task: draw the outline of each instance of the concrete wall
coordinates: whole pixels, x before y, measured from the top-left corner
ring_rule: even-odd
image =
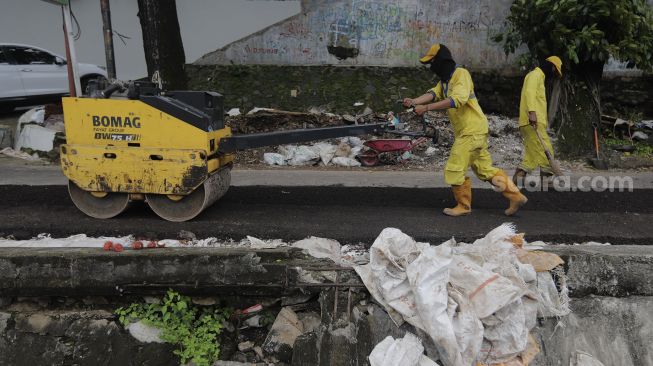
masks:
[[[203,0],[177,0],[177,9],[187,62],[191,62],[206,53],[296,14],[300,11],[300,1]],[[59,54],[64,54],[64,44],[62,28],[61,12],[57,7],[37,0],[21,1],[1,0],[2,10],[0,17],[0,42],[21,43],[38,46]],[[130,38],[122,41],[115,35],[114,42],[118,78],[125,79],[139,78],[147,74],[142,42],[142,35],[139,20],[137,16],[138,8],[136,0],[111,0],[112,22],[114,30]],[[79,61],[101,65],[105,65],[105,57],[103,45],[102,28],[99,0],[72,0],[72,9],[80,24],[82,32],[76,44]]]
[[[512,1],[508,0],[396,0],[392,1],[370,0],[344,0],[338,1],[302,0],[302,13],[253,35],[233,43],[217,51],[208,54],[198,60],[197,64],[227,64],[233,62],[239,64],[318,65],[412,66],[418,65],[418,57],[434,42],[444,43],[452,50],[458,62],[476,69],[495,68],[511,64],[511,58],[507,58],[501,48],[490,40],[490,36],[500,30]]]
[[[502,69],[507,67],[516,71],[515,56],[506,56],[501,46],[490,39],[503,28],[512,0],[338,0],[334,1],[316,0],[302,0],[302,13],[201,57],[196,64],[232,64],[301,65],[346,65],[369,66],[419,66],[418,59],[432,43],[444,43],[450,48],[457,62],[475,70]],[[640,75],[639,71],[626,68],[626,64],[612,60],[604,67],[608,75]],[[648,0],[649,5],[653,6],[653,0]]]

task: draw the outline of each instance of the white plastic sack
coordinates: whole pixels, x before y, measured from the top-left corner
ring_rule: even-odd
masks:
[[[44,115],[45,111],[43,106],[39,106],[31,109],[22,114],[19,118],[18,124],[33,123],[37,123],[42,125],[44,122]]]
[[[238,108],[231,108],[226,114],[229,116],[237,116],[241,114],[240,109]]]
[[[418,338],[414,335],[407,332],[403,338],[395,339],[389,335],[384,340],[377,344],[369,356],[370,366],[435,366],[439,365],[423,354],[424,348]]]
[[[524,291],[518,287],[514,286],[510,280],[496,273],[485,269],[474,262],[467,255],[457,255],[454,259],[451,268],[450,280],[451,284],[460,290],[469,300],[478,317],[482,319],[494,313],[503,307],[519,298],[523,295]]]
[[[466,297],[453,286],[448,286],[449,300],[448,314],[452,321],[453,328],[464,365],[471,365],[476,360],[482,346],[484,328]]]
[[[332,159],[332,163],[335,165],[346,167],[360,167],[361,163],[355,159],[347,157],[336,157]]]
[[[312,147],[314,151],[320,156],[320,159],[324,165],[328,165],[334,157],[337,147],[334,145],[327,143],[317,143]]]
[[[426,247],[419,256],[407,266],[406,272],[414,297],[414,301],[421,327],[431,336],[445,365],[465,365],[457,341],[452,322],[447,313],[449,302],[447,287],[449,280],[449,269],[452,259],[452,249],[446,245],[441,245],[436,247]]]
[[[566,285],[563,289],[563,293],[559,293],[556,287],[556,285],[550,272],[537,272],[536,292],[538,296],[538,317],[559,317],[567,315],[570,313],[569,300],[566,295]]]
[[[428,245],[427,243],[418,243],[398,229],[392,228],[387,228],[382,231],[373,244],[370,250],[370,266],[373,283],[366,287],[374,286],[381,297],[375,299],[382,304],[386,304],[402,315],[405,321],[421,329],[426,331],[418,315],[414,298],[406,273],[406,269],[411,262],[415,260]]]
[[[294,166],[309,165],[313,165],[320,157],[313,149],[307,146],[301,145],[296,148],[292,157],[288,163],[289,165]]]
[[[507,362],[520,354],[526,349],[528,341],[528,330],[525,323],[525,318],[524,309],[520,298],[515,301],[500,309],[494,314],[486,318],[481,319],[485,327],[483,335],[483,345],[479,357],[480,360],[488,364]]]
[[[281,166],[285,165],[285,159],[283,155],[276,153],[264,153],[264,162],[269,165],[277,165]]]

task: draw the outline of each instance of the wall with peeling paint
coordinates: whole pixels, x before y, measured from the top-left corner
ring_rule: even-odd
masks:
[[[302,13],[297,15],[200,58],[195,64],[228,64],[232,62],[242,64],[316,65],[416,66],[418,57],[434,42],[446,44],[452,51],[457,61],[474,69],[493,68],[512,65],[512,58],[506,57],[500,46],[492,42],[490,37],[501,29],[512,0],[397,0],[391,1],[369,0],[342,0],[338,1],[304,0]]]

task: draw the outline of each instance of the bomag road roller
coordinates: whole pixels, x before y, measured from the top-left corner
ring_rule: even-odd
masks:
[[[150,82],[116,82],[103,90],[92,90],[89,97],[63,97],[64,120],[67,143],[61,146],[61,164],[64,174],[69,180],[68,188],[71,199],[80,210],[91,217],[103,219],[114,217],[127,209],[131,201],[144,200],[158,216],[168,221],[184,221],[192,219],[225,194],[230,186],[230,177],[235,153],[239,150],[322,139],[384,132],[391,128],[386,120],[378,123],[240,135],[232,135],[230,128],[224,124],[223,98],[219,93],[200,91],[163,91]]]

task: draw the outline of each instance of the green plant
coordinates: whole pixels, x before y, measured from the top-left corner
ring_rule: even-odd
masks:
[[[632,141],[624,139],[609,138],[604,139],[604,143],[608,146],[628,145],[632,145],[636,148],[632,155],[643,157],[649,157],[649,158],[653,157],[653,146],[648,144],[637,141]]]
[[[121,307],[115,311],[119,318],[119,322],[125,326],[133,322],[140,320],[146,324],[161,329],[161,339],[179,347],[173,352],[180,357],[182,365],[191,361],[197,366],[208,366],[219,358],[220,346],[217,338],[221,332],[224,322],[229,318],[231,310],[214,307],[198,307],[194,305],[189,297],[181,295],[175,291],[169,290],[159,304],[133,303],[125,308]]]

